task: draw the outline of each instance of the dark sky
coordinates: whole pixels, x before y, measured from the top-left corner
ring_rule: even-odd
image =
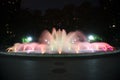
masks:
[[[85,1],[87,1],[91,3],[95,6],[98,6],[99,4],[99,0],[22,0],[22,8],[29,8],[34,10],[38,9],[44,11],[49,8],[64,8],[62,7],[66,4],[72,4],[79,5]]]

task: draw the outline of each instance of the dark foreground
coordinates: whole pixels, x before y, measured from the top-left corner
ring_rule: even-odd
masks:
[[[0,80],[120,80],[120,52],[118,51],[111,53],[98,53],[86,54],[88,53],[82,54],[67,54],[61,55],[55,54],[57,55],[53,55],[45,54],[47,55],[33,54],[28,54],[16,53],[18,54],[11,53],[9,54],[5,52],[1,52],[0,55]]]

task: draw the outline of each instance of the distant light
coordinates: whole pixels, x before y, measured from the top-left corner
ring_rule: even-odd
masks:
[[[10,31],[6,31],[7,35],[9,32]]]
[[[11,1],[8,1],[9,4],[11,4]]]
[[[15,4],[15,2],[12,2],[12,4]]]
[[[112,25],[112,27],[116,27],[116,25]]]
[[[90,40],[95,40],[94,36],[93,35],[89,35],[88,38]]]
[[[16,11],[16,9],[13,10]]]
[[[9,26],[9,24],[5,24],[5,27]]]
[[[108,7],[104,7],[104,10],[108,9],[106,8]]]
[[[10,31],[10,34],[12,34],[12,31]]]
[[[13,37],[15,37],[15,34],[13,34]]]

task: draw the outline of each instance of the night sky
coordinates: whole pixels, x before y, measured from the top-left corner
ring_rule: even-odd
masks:
[[[85,1],[91,2],[90,3],[94,6],[99,6],[99,0],[22,0],[21,8],[28,8],[34,10],[40,10],[44,11],[49,8],[63,8],[64,5],[68,4],[72,4],[79,5]]]

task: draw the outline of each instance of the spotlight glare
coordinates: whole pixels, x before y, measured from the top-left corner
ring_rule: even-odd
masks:
[[[87,37],[89,38],[87,39],[91,40],[95,40],[94,36],[92,35],[91,35]]]
[[[32,37],[27,37],[27,39],[29,42],[32,41]]]

